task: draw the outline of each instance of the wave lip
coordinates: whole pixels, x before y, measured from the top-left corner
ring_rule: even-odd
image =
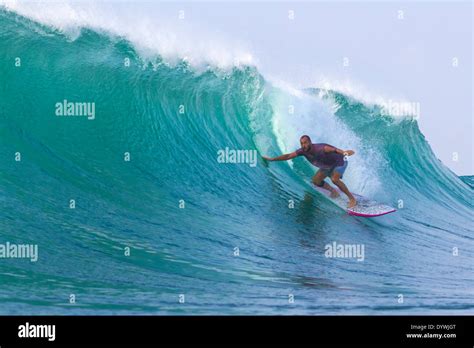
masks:
[[[147,3],[140,7],[127,5],[126,3],[82,1],[32,1],[0,0],[0,6],[36,22],[53,28],[63,33],[73,40],[78,38],[82,29],[87,28],[125,39],[132,43],[143,58],[154,58],[158,55],[169,64],[176,65],[183,61],[198,69],[203,69],[210,66],[228,70],[234,67],[257,65],[257,60],[243,42],[235,42],[230,38],[189,25],[177,15],[158,12]],[[147,15],[149,10],[154,12],[153,20]]]

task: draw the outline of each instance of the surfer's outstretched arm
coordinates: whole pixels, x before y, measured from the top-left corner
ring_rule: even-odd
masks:
[[[265,156],[262,156],[262,158],[268,161],[284,161],[292,159],[298,156],[296,152],[291,153],[287,154],[286,154],[276,157],[273,158]]]

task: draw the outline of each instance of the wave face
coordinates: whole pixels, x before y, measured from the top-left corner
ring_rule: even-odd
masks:
[[[474,245],[472,235],[472,178],[461,180],[436,158],[414,120],[386,117],[378,106],[370,106],[339,93],[316,89],[297,91],[268,82],[252,65],[225,70],[213,68],[197,72],[184,61],[171,66],[159,56],[146,60],[124,39],[84,28],[75,39],[10,12],[0,11],[0,60],[0,75],[5,83],[0,84],[0,242],[38,244],[39,261],[0,258],[0,314],[277,314],[472,313],[474,306],[472,295]],[[395,214],[371,220],[350,217],[310,188],[309,180],[314,171],[303,159],[267,165],[259,159],[255,165],[218,162],[218,151],[228,149],[256,150],[262,154],[276,155],[283,151],[294,151],[303,132],[311,135],[313,140],[355,150],[344,179],[352,190],[399,207]],[[325,246],[334,242],[364,245],[365,260],[325,258]],[[57,102],[95,102],[95,118],[55,116]],[[71,293],[76,296],[76,304],[69,303]],[[185,303],[178,303],[180,293],[185,295]],[[124,58],[130,58],[130,67],[124,66]],[[22,66],[14,66],[19,56]]]

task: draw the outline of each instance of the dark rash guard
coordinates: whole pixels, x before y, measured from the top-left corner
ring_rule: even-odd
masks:
[[[311,163],[315,166],[322,169],[329,169],[340,166],[344,166],[344,155],[333,152],[328,153],[324,152],[324,146],[332,146],[325,143],[320,143],[316,144],[312,144],[310,151],[306,151],[302,148],[298,149],[295,153],[299,156],[303,156]]]

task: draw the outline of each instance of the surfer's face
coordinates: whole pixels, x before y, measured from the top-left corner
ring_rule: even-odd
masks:
[[[300,143],[302,148],[303,148],[304,151],[309,151],[311,148],[311,144],[310,140],[306,137],[305,137],[301,139],[300,138]]]

